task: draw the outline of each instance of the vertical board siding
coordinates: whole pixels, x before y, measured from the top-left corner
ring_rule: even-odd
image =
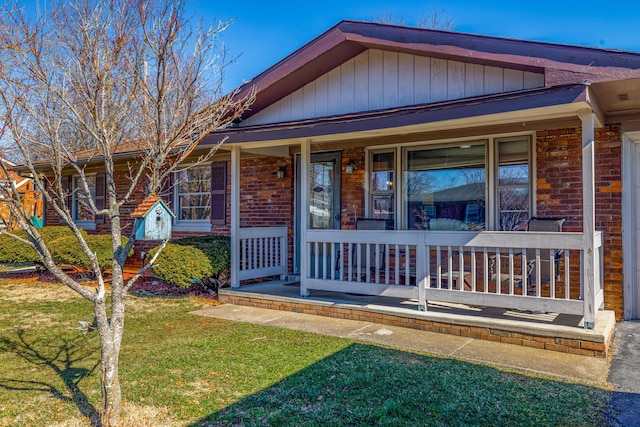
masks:
[[[240,126],[246,126],[327,116],[452,100],[491,94],[544,87],[544,74],[503,68],[373,49],[369,49],[280,100],[246,120]]]

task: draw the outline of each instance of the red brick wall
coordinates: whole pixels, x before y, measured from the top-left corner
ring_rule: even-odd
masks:
[[[566,217],[564,231],[582,231],[583,221],[582,200],[582,143],[581,128],[558,129],[538,132],[536,139],[537,192],[536,196],[537,216]],[[604,233],[604,272],[605,308],[615,310],[617,320],[621,319],[623,310],[622,289],[622,218],[621,135],[619,126],[609,126],[596,130],[595,160],[596,212],[596,229]],[[571,272],[573,277],[579,277],[578,260],[571,260],[576,270]],[[572,285],[572,296],[579,292],[579,284],[576,280]]]
[[[341,228],[348,230],[355,230],[356,220],[365,216],[364,207],[365,196],[364,191],[365,163],[365,153],[364,148],[356,148],[354,149],[346,149],[342,151],[341,198]],[[345,166],[350,163],[354,163],[355,168],[352,174],[345,173]]]

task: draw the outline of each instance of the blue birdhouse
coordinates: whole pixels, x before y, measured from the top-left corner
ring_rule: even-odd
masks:
[[[164,201],[159,196],[151,195],[138,205],[132,214],[135,219],[135,236],[136,240],[167,240],[171,238],[173,220],[175,215]]]

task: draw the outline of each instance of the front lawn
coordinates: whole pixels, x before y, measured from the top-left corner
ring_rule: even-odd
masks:
[[[607,391],[597,388],[499,370],[490,367],[420,354],[377,347],[343,339],[277,328],[199,317],[188,313],[212,302],[199,299],[146,298],[131,296],[127,306],[128,313],[120,371],[126,413],[123,426],[254,426],[423,425],[446,426],[469,425],[593,426],[602,425],[602,415],[607,402]],[[89,426],[100,398],[96,370],[99,354],[96,334],[84,335],[77,331],[78,320],[92,320],[91,307],[72,292],[53,283],[1,280],[0,289],[0,426]]]

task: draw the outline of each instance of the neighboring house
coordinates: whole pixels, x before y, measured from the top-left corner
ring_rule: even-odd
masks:
[[[6,176],[0,167],[0,227],[14,228],[16,225],[13,219],[6,200],[11,196],[11,183],[12,181],[22,198],[22,205],[26,212],[33,217],[42,218],[43,205],[40,193],[35,190],[33,180],[27,177],[23,177],[12,171],[15,164],[5,159],[0,157],[0,161],[3,162],[9,171],[9,176]]]
[[[640,192],[640,143],[640,84],[640,53],[627,52],[344,20],[244,85],[239,96],[257,89],[256,102],[236,126],[214,132],[200,143],[203,150],[227,137],[211,164],[180,172],[167,199],[176,215],[173,235],[223,233],[232,235],[232,287],[257,276],[299,275],[303,296],[313,289],[415,298],[423,311],[427,300],[455,302],[584,315],[585,326],[593,329],[597,309],[614,310],[618,319],[640,317],[640,254],[636,250],[640,217],[635,198]],[[522,231],[531,217],[564,217],[563,233]],[[103,221],[75,207],[74,215],[85,228],[101,231]],[[358,218],[387,219],[386,230],[368,231],[356,230]],[[97,169],[94,183],[100,195],[101,178]],[[145,194],[125,208],[132,212]],[[48,211],[47,222],[58,221]]]

